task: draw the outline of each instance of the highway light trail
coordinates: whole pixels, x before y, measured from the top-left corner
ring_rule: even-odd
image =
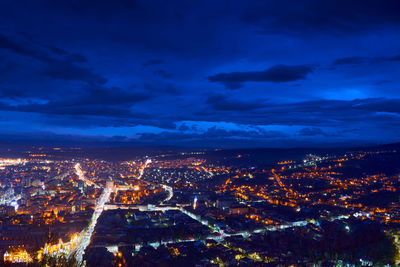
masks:
[[[75,256],[78,266],[82,264],[83,256],[84,252],[86,248],[90,243],[91,237],[94,231],[97,221],[104,209],[104,204],[108,201],[113,190],[109,188],[104,188],[104,190],[98,199],[97,198],[95,209],[93,214],[86,229],[81,233],[79,243],[75,251]],[[101,187],[86,178],[81,168],[80,163],[76,163],[74,167],[77,175],[80,180],[84,181],[87,185],[91,186],[95,186],[97,189]]]
[[[76,249],[75,253],[75,257],[79,267],[82,264],[83,256],[85,250],[90,243],[92,235],[96,226],[98,218],[99,218],[102,213],[103,212],[105,203],[108,201],[113,190],[105,188],[103,192],[97,201],[94,213],[93,214],[88,226],[81,234],[80,242],[79,243]]]
[[[173,191],[172,187],[163,184],[162,186],[164,190],[166,190],[168,193],[168,195],[165,200],[162,201],[161,204],[164,204],[162,203],[167,202],[172,199],[173,195]]]
[[[165,200],[161,201],[160,205],[161,204],[165,204],[163,203],[166,202],[172,199],[173,195],[173,191],[172,187],[169,186],[164,184],[160,184],[163,188],[165,190],[168,192],[168,195]],[[144,171],[151,162],[151,159],[147,159],[145,162],[144,166],[140,169],[139,174],[140,175],[136,178],[140,180],[142,178]],[[145,181],[146,183],[151,184],[153,184],[147,181]]]
[[[148,165],[149,164],[151,163],[151,159],[147,159],[144,165],[140,170],[139,173],[139,177],[138,175],[137,179],[141,179],[141,178],[143,175],[144,171]]]
[[[108,202],[112,192],[116,192],[117,189],[113,188],[107,188],[105,187],[103,192],[96,202],[96,207],[91,219],[90,218],[89,224],[85,230],[81,233],[79,243],[74,253],[78,266],[81,266],[83,261],[83,256],[86,249],[89,244],[90,244],[92,235],[95,229],[98,219],[101,215],[104,209],[105,204]],[[77,163],[74,167],[77,174],[80,180],[84,181],[88,185],[93,185],[98,188],[100,187],[94,183],[86,178],[83,172],[79,163]],[[140,175],[136,179],[141,179],[145,169],[151,161],[149,158],[145,163],[143,167],[140,171]],[[168,195],[172,197],[171,193]]]
[[[74,167],[75,168],[75,172],[79,179],[85,182],[85,184],[89,185],[90,186],[95,186],[97,188],[101,188],[93,182],[87,179],[84,174],[81,168],[80,163],[76,163]]]

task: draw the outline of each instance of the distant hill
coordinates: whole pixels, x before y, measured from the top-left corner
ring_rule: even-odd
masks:
[[[262,166],[275,164],[276,162],[286,160],[301,160],[307,154],[314,154],[321,155],[345,153],[352,151],[361,151],[400,150],[400,143],[387,144],[374,146],[357,147],[319,148],[251,148],[247,149],[243,148],[237,149],[196,149],[168,146],[116,146],[90,147],[62,146],[56,148],[56,146],[32,146],[21,144],[0,144],[0,157],[25,157],[30,153],[40,152],[56,158],[74,158],[78,157],[93,158],[118,161],[134,159],[138,157],[147,156],[153,156],[163,154],[170,158],[188,157],[188,152],[195,151],[203,152],[203,154],[197,155],[195,154],[190,156],[206,158],[214,161],[231,165],[248,165]]]

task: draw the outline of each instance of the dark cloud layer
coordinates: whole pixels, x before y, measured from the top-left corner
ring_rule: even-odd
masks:
[[[31,47],[32,46],[28,43],[22,44],[13,40],[8,37],[4,35],[0,35],[0,49],[8,50],[14,52],[14,53],[23,55],[29,57],[34,58],[41,61],[48,62],[52,62],[53,60],[52,58],[43,51],[41,51]]]
[[[301,136],[311,136],[326,135],[320,128],[314,127],[310,127],[312,128],[304,128],[302,129],[297,133]]]
[[[145,133],[141,134],[139,140],[143,142],[148,142],[152,143],[157,142],[172,145],[180,144],[185,146],[189,145],[197,147],[208,146],[212,143],[212,146],[219,146],[222,144],[230,146],[241,147],[252,144],[253,145],[259,142],[273,142],[277,140],[281,140],[287,136],[283,132],[275,131],[267,131],[259,129],[247,131],[241,130],[233,130],[217,129],[216,127],[212,127],[203,133],[169,132],[164,132],[157,134]],[[243,144],[236,144],[240,139]]]
[[[313,68],[309,66],[295,66],[279,65],[275,65],[263,71],[238,72],[224,73],[216,74],[208,77],[209,81],[214,82],[220,82],[226,85],[231,89],[238,89],[236,88],[232,88],[231,84],[240,84],[244,82],[272,82],[276,83],[291,82],[306,79],[307,75],[313,71]]]
[[[216,110],[227,111],[240,111],[238,112],[249,111],[254,110],[266,106],[260,100],[251,102],[252,101],[246,101],[229,99],[221,95],[215,95],[207,98],[206,103]]]
[[[86,62],[87,59],[82,55],[76,54],[70,54],[63,50],[53,47],[49,48],[44,46],[32,44],[32,42],[17,42],[10,38],[0,34],[0,49],[7,50],[23,56],[29,57],[45,63],[43,74],[56,79],[69,80],[74,80],[86,82],[90,84],[104,84],[107,80],[106,78],[94,73],[90,69],[79,66],[76,63]]]
[[[239,1],[233,0],[188,2],[184,1],[138,0],[94,1],[24,1],[3,1],[0,6],[0,126],[6,136],[15,134],[35,137],[45,133],[53,139],[112,141],[134,144],[163,144],[203,146],[290,146],[333,143],[350,144],[355,141],[362,143],[397,142],[400,129],[400,77],[397,72],[400,66],[399,2],[394,0],[338,1],[330,2],[313,0],[299,1]]]
[[[308,33],[309,34],[314,31],[321,32],[331,31],[336,32],[357,33],[371,29],[389,27],[400,24],[400,19],[397,12],[400,8],[400,3],[394,0],[374,1],[375,0],[357,1],[338,0],[331,2],[326,2],[315,0],[298,1],[284,0],[282,1],[265,1],[261,2],[255,1],[249,1],[243,13],[242,18],[245,22],[262,27],[265,33],[272,33],[286,31],[292,31],[298,34]]]
[[[400,55],[394,55],[396,56],[382,57],[348,57],[340,58],[336,60],[332,63],[333,66],[344,65],[354,65],[370,63],[371,64],[375,64],[385,62],[393,62],[400,61]]]
[[[159,59],[151,59],[149,60],[148,60],[142,63],[142,66],[146,67],[149,66],[159,65],[165,62],[163,61],[165,60]]]

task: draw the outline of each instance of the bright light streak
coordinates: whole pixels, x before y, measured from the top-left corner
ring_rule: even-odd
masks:
[[[197,200],[198,200],[197,196],[194,197],[193,206],[194,211],[195,210],[197,206]]]
[[[110,196],[113,191],[113,189],[109,188],[105,188],[103,192],[99,198],[96,204],[95,210],[89,223],[88,227],[83,231],[81,235],[80,242],[77,247],[75,251],[76,251],[76,253],[75,257],[78,263],[79,267],[83,260],[83,255],[86,248],[90,243],[92,235],[96,226],[98,219],[102,213],[103,212],[105,203],[109,200]]]
[[[79,179],[86,183],[86,184],[90,186],[94,185],[97,188],[101,188],[93,182],[87,179],[84,174],[81,168],[80,163],[76,163],[74,167],[75,169],[75,171]]]
[[[17,213],[19,206],[16,200],[12,200],[14,201],[11,201],[10,206],[14,207],[14,208]]]

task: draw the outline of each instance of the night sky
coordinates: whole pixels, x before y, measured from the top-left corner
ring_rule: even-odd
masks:
[[[231,1],[117,1],[0,1],[0,142],[51,143],[67,144],[76,142],[109,143],[136,145],[165,145],[201,147],[289,147],[380,144],[400,141],[400,1],[339,0],[333,1]]]

